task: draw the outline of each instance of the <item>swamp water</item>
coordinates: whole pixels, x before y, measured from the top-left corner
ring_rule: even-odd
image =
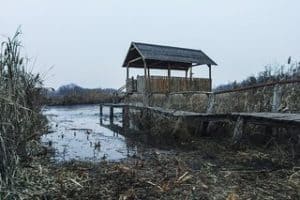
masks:
[[[72,160],[91,161],[96,162],[104,159],[112,161],[116,161],[133,155],[137,153],[137,148],[131,140],[103,126],[109,123],[109,108],[103,108],[103,125],[100,125],[99,106],[97,105],[87,105],[85,106],[53,106],[47,107],[43,110],[43,114],[48,118],[50,128],[48,133],[43,135],[41,139],[43,144],[53,147],[55,150],[54,161],[68,161]],[[114,124],[122,126],[122,109],[114,109]]]

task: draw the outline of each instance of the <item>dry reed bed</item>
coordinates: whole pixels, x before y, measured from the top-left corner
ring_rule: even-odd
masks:
[[[29,61],[22,57],[21,48],[21,43],[18,38],[21,33],[19,29],[14,36],[1,43],[0,60],[0,143],[0,198],[1,200],[2,191],[14,187],[14,179],[19,176],[17,167],[18,168],[20,161],[24,161],[27,160],[28,156],[26,149],[27,143],[38,135],[38,131],[42,126],[42,119],[39,113],[40,108],[38,105],[39,89],[41,86],[42,82],[39,75],[35,75],[26,71],[26,67]]]
[[[267,150],[263,149],[246,149],[238,151],[228,148],[225,141],[221,142],[213,139],[204,139],[192,142],[194,151],[174,151],[164,152],[153,149],[141,149],[137,155],[118,163],[111,163],[104,161],[97,163],[91,163],[74,161],[69,163],[53,164],[40,157],[34,156],[33,162],[22,170],[23,175],[17,178],[15,194],[18,194],[18,198],[27,199],[117,199],[121,200],[130,199],[229,199],[298,199],[300,194],[300,168],[289,158],[279,156],[278,147]],[[41,147],[41,152],[45,151]]]

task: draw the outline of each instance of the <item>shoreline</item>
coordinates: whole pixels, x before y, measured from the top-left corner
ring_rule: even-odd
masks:
[[[247,148],[236,150],[232,149],[223,142],[212,139],[202,139],[197,141],[197,150],[177,150],[170,153],[160,152],[150,149],[143,150],[137,155],[124,159],[119,162],[110,162],[104,161],[96,163],[77,161],[64,162],[56,164],[51,163],[46,157],[52,155],[34,156],[31,163],[22,169],[24,177],[19,177],[17,183],[26,184],[23,189],[19,188],[19,195],[28,198],[68,199],[66,198],[79,199],[173,199],[229,199],[235,197],[239,199],[255,198],[294,199],[299,198],[300,192],[299,184],[300,168],[300,160],[292,160],[286,157],[280,157],[280,152],[277,152],[276,147],[267,151],[262,148]],[[24,182],[26,176],[29,182]]]

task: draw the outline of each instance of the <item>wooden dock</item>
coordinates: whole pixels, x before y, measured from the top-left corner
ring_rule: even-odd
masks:
[[[247,121],[257,124],[265,124],[274,125],[274,126],[283,124],[286,125],[300,125],[300,113],[280,113],[260,112],[244,113],[246,112],[238,113],[237,112],[229,113],[216,114],[210,113],[201,113],[175,110],[171,109],[165,109],[158,107],[149,107],[127,104],[100,104],[100,110],[102,110],[102,107],[110,107],[110,111],[112,112],[114,108],[123,108],[125,107],[133,109],[142,110],[147,110],[171,117],[196,118],[202,119],[204,121],[224,121],[228,120],[235,121],[239,119],[237,118],[242,118]]]
[[[103,116],[103,107],[110,107],[110,118],[112,122],[114,112],[114,108],[122,108],[128,113],[128,109],[132,109],[144,111],[148,111],[160,114],[167,117],[176,119],[180,118],[187,119],[197,119],[207,124],[207,123],[212,122],[220,121],[221,122],[235,122],[235,127],[233,133],[234,140],[238,141],[243,134],[245,125],[248,124],[263,125],[269,128],[276,127],[281,127],[289,129],[293,128],[299,135],[300,131],[300,113],[273,113],[265,112],[241,113],[236,113],[238,112],[217,114],[211,113],[202,113],[183,111],[176,110],[170,109],[165,109],[158,107],[153,107],[143,106],[128,104],[100,104],[100,115]]]

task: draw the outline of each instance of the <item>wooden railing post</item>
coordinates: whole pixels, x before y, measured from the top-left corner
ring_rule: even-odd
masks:
[[[233,143],[234,145],[238,144],[241,140],[243,138],[244,134],[245,121],[243,117],[239,116],[237,119],[236,123],[235,124],[233,135]]]
[[[122,122],[123,130],[126,131],[129,127],[129,108],[128,106],[124,106],[122,110],[122,119],[123,117]]]
[[[126,78],[126,82],[129,78],[129,66],[127,64],[126,71],[127,69]]]
[[[143,99],[143,104],[146,106],[150,105],[149,104],[149,90],[147,74],[147,64],[145,59],[143,59],[144,65],[144,84]]]
[[[114,119],[114,107],[112,106],[110,106],[110,123],[112,126]]]
[[[170,65],[168,65],[168,92],[171,92],[171,72]]]
[[[188,90],[188,70],[189,69],[185,70],[185,90]]]
[[[104,105],[100,104],[99,113],[100,111],[100,125],[104,124],[103,123],[103,106]]]
[[[192,67],[190,67],[190,75],[189,86],[189,90],[192,90],[192,78],[193,76]]]
[[[209,69],[209,76],[210,86],[209,90],[212,91],[212,83],[211,70],[211,65],[210,64],[208,65]]]
[[[104,116],[103,115],[103,106],[104,105],[100,104],[99,113],[100,111],[100,117]]]

